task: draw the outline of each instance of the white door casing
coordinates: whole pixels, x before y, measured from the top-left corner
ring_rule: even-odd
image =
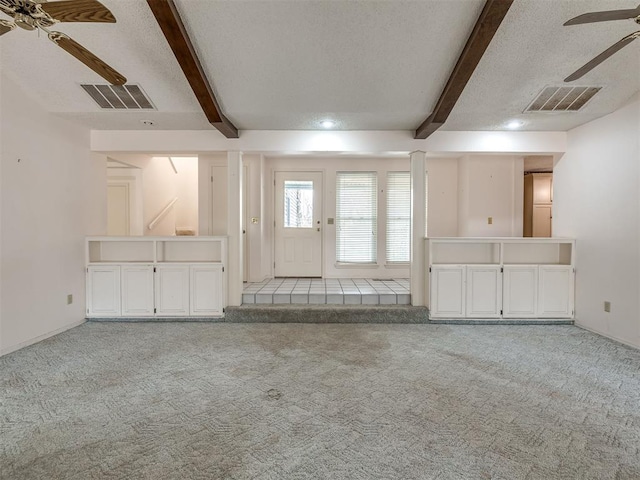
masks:
[[[210,192],[210,204],[209,235],[227,235],[227,205],[228,201],[227,196],[228,189],[227,180],[227,165],[212,165],[210,172],[211,183]]]
[[[140,169],[134,168],[108,168],[107,185],[108,234],[120,236],[137,235],[143,235],[143,208],[142,173]]]
[[[274,239],[275,267],[274,271],[276,277],[322,277],[322,206],[323,176],[322,172],[275,172],[275,220]]]
[[[249,237],[247,233],[248,219],[248,187],[249,174],[247,165],[243,165],[242,190],[243,201],[242,216],[242,230],[243,252],[243,282],[247,282],[249,277]]]

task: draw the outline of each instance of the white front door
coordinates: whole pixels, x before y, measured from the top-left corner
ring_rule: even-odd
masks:
[[[276,172],[275,177],[275,277],[322,277],[322,172]]]

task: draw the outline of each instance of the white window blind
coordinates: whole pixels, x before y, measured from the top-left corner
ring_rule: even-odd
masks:
[[[386,261],[389,263],[402,263],[410,261],[411,212],[411,181],[410,172],[389,172],[387,175],[387,197],[386,252]]]
[[[336,261],[344,263],[377,263],[377,177],[375,172],[337,172],[336,181]]]

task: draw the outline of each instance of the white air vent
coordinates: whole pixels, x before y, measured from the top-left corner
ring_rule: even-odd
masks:
[[[579,110],[603,87],[577,87],[564,86],[560,87],[546,87],[533,101],[525,110],[525,112],[545,112],[549,113],[556,112],[574,112]]]
[[[128,84],[121,86],[105,84],[81,84],[81,86],[102,109],[112,109],[149,110],[155,108],[149,99],[139,86],[134,84]]]

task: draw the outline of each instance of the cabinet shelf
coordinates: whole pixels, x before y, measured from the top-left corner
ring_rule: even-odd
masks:
[[[431,318],[573,318],[575,257],[575,243],[574,239],[554,238],[456,238],[427,238],[425,245],[425,252],[428,265],[425,294]]]
[[[193,237],[187,238],[165,237],[87,237],[86,242],[87,290],[87,316],[96,318],[113,317],[148,317],[223,316],[226,299],[226,276],[224,267],[227,259],[227,237]]]

